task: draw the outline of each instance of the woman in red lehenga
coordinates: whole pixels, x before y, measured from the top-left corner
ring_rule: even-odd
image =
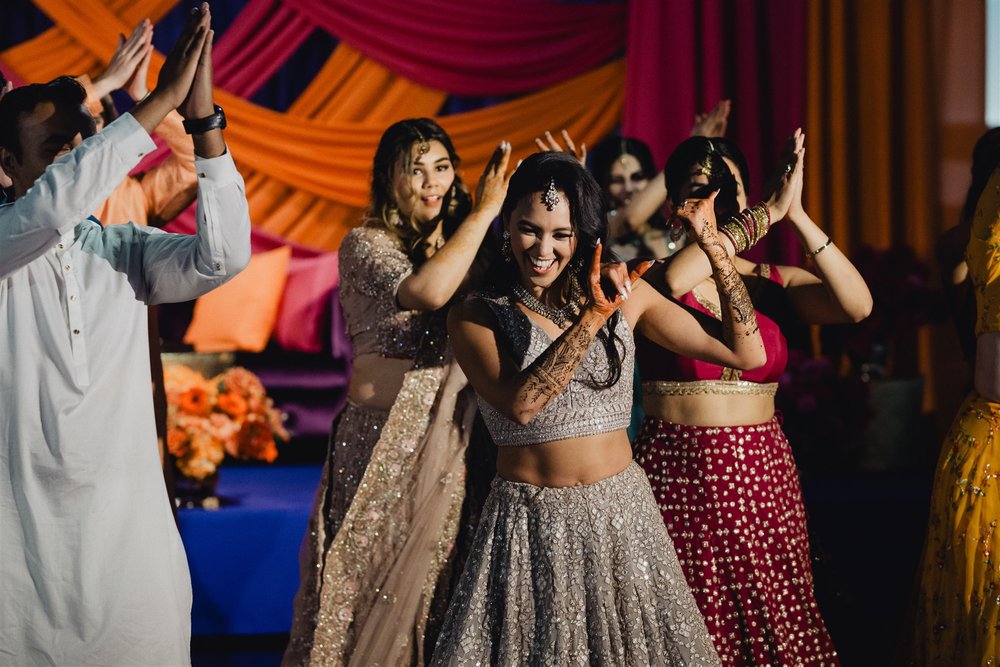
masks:
[[[818,276],[798,267],[757,264],[735,257],[735,265],[749,288],[768,358],[763,368],[742,372],[669,353],[636,336],[646,418],[635,446],[638,460],[648,475],[669,532],[723,664],[732,665],[838,665],[837,653],[815,603],[805,513],[795,462],[774,410],[774,394],[787,358],[787,342],[781,330],[794,322],[819,323],[858,321],[868,315],[872,301],[866,284],[850,262],[804,212],[801,205],[803,136],[797,131],[791,140],[777,194],[769,202],[745,210],[746,161],[736,147],[722,139],[692,137],[676,148],[665,169],[667,188],[674,206],[701,190],[722,189],[716,201],[717,218],[730,220],[719,234],[739,253],[764,236],[771,221],[787,216],[815,264]],[[706,264],[688,248],[646,273],[646,280],[712,325],[719,315],[719,296]]]

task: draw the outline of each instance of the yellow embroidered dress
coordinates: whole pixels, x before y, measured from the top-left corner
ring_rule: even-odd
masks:
[[[935,476],[928,533],[922,563],[914,632],[914,664],[922,665],[1000,666],[1000,571],[996,565],[1000,552],[1000,478],[1000,404],[988,401],[973,391],[966,399],[954,421],[942,449]],[[994,171],[978,203],[967,251],[967,260],[977,299],[977,335],[1000,331],[1000,167]]]

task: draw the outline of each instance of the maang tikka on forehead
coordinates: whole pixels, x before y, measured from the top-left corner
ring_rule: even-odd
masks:
[[[420,131],[419,129],[415,129],[418,139],[417,147],[418,157],[421,157],[429,151],[429,143]]]
[[[710,139],[707,139],[708,149],[708,153],[702,161],[698,162],[699,169],[695,173],[699,175],[711,176],[714,172],[715,160],[717,153],[714,145]]]
[[[560,199],[554,183],[554,178],[550,177],[548,185],[545,191],[542,192],[540,199],[541,203],[545,206],[547,211],[553,211],[556,206],[560,203]]]

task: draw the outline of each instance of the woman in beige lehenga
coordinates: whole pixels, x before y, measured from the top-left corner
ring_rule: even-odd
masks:
[[[290,641],[284,657],[284,665],[372,665],[421,664],[424,660],[424,638],[435,593],[452,551],[464,494],[464,453],[475,408],[464,389],[467,379],[451,358],[443,324],[443,310],[465,283],[489,224],[497,216],[506,190],[510,145],[502,141],[483,174],[474,208],[457,171],[459,159],[446,132],[430,119],[413,119],[398,122],[385,131],[374,158],[371,202],[365,224],[347,234],[340,248],[340,296],[354,353],[347,406],[335,429],[301,556],[301,578]]]

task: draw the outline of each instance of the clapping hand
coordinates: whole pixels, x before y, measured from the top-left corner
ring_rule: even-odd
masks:
[[[776,174],[770,180],[765,189],[770,216],[772,224],[786,217],[796,197],[801,197],[801,190],[803,170],[804,146],[804,134],[799,127],[786,141]]]
[[[695,115],[695,123],[690,133],[690,136],[721,137],[725,135],[728,123],[728,119],[731,109],[731,100],[723,99],[718,102],[709,112]]]
[[[494,216],[498,214],[505,198],[510,179],[516,168],[507,174],[512,149],[510,143],[502,140],[491,156],[480,178],[476,192],[476,207],[480,209],[489,208],[493,211]]]
[[[535,137],[535,143],[541,152],[567,152],[574,156],[580,163],[581,165],[585,166],[587,154],[586,144],[581,143],[578,150],[567,130],[563,129],[561,135],[566,145],[565,149],[554,137],[550,131],[546,131],[543,138]]]
[[[120,35],[118,44],[105,70],[94,78],[93,85],[96,97],[99,99],[122,87],[134,79],[137,69],[145,60],[148,67],[148,59],[152,50],[152,23],[147,19],[143,19],[136,26],[128,38]]]

